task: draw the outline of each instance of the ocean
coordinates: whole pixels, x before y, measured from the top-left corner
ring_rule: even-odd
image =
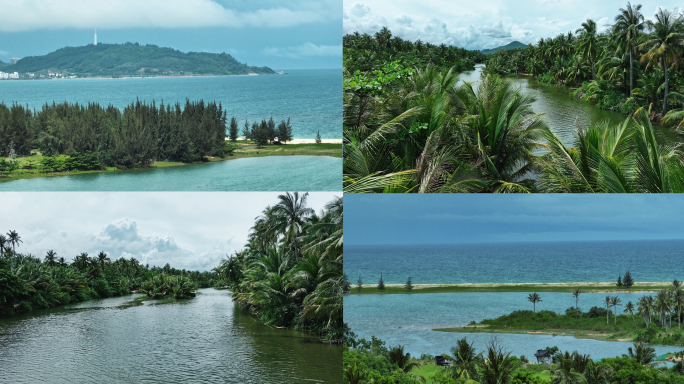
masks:
[[[242,125],[246,119],[250,121],[273,118],[278,122],[283,119],[291,118],[294,139],[314,139],[318,130],[324,139],[342,139],[342,69],[285,69],[286,75],[193,77],[161,77],[118,79],[80,79],[0,81],[0,102],[27,105],[32,109],[40,109],[44,104],[65,102],[85,104],[94,102],[103,106],[112,105],[121,109],[138,99],[148,103],[154,101],[159,105],[163,99],[164,104],[184,103],[186,99],[221,102],[229,118],[235,116]]]

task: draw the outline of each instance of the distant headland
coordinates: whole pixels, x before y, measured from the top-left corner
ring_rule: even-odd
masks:
[[[170,48],[165,48],[154,45],[141,45],[137,43],[113,44],[101,44],[76,47],[65,47],[42,56],[31,56],[13,60],[10,64],[0,62],[0,79],[5,74],[7,79],[29,79],[103,77],[110,78],[176,76],[198,76],[255,75],[278,74],[269,67],[250,66],[239,62],[229,54],[221,53],[190,52],[186,53]]]

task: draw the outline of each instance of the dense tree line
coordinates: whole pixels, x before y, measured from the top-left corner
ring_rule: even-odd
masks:
[[[343,37],[343,52],[345,72],[352,74],[357,71],[368,72],[382,68],[387,62],[400,61],[405,67],[425,67],[428,63],[442,69],[454,68],[458,72],[474,69],[474,64],[485,62],[489,56],[479,51],[472,51],[444,44],[436,45],[420,41],[412,42],[393,35],[386,26],[373,35],[356,33],[348,34]]]
[[[625,384],[637,383],[676,384],[684,383],[684,365],[680,362],[670,368],[657,365],[655,350],[643,343],[636,343],[627,349],[626,353],[618,357],[593,360],[590,355],[567,351],[563,352],[556,347],[546,347],[552,355],[552,362],[544,364],[530,364],[525,356],[516,357],[505,351],[494,338],[486,345],[485,350],[478,352],[466,338],[458,340],[450,352],[440,356],[451,365],[436,370],[432,369],[421,370],[424,365],[434,365],[434,356],[426,355],[416,358],[405,352],[403,346],[387,348],[384,342],[373,337],[371,341],[357,338],[352,332],[347,332],[345,340],[344,363],[344,383],[349,384],[378,383],[385,384],[416,384],[426,382],[441,384],[464,384],[468,383],[483,384],[544,384],[548,383]]]
[[[5,235],[0,235],[0,315],[8,315],[73,303],[95,298],[101,298],[126,295],[137,289],[153,298],[168,296],[179,298],[192,296],[192,292],[198,287],[209,287],[213,285],[213,273],[174,269],[168,263],[163,267],[152,267],[142,264],[135,258],[120,258],[112,261],[107,253],[101,252],[94,256],[84,252],[74,257],[70,262],[50,249],[42,259],[29,254],[23,254],[17,251],[22,242],[18,232],[10,231]],[[165,284],[158,289],[159,281]]]
[[[274,74],[273,70],[267,67],[248,66],[239,62],[229,54],[224,53],[218,54],[202,52],[193,52],[185,53],[169,48],[161,48],[155,45],[141,45],[137,43],[115,44],[101,44],[76,47],[67,47],[59,49],[46,55],[25,57],[13,65],[6,67],[7,71],[23,73],[29,72],[34,73],[52,71],[76,75],[80,77],[89,76],[143,76],[176,75],[183,74],[244,75],[252,73],[263,74]]]
[[[253,141],[259,146],[264,146],[269,143],[285,143],[293,140],[292,132],[292,128],[289,117],[287,121],[283,120],[277,125],[276,124],[272,117],[267,121],[262,119],[261,122],[255,121],[250,125],[248,120],[245,121],[243,128],[242,134],[245,139]],[[237,122],[231,121],[231,132],[233,132],[233,124],[237,127]],[[237,138],[237,129],[236,127],[235,136]],[[234,141],[233,137],[231,133],[231,140]]]
[[[684,81],[681,70],[682,59],[684,52],[684,20],[681,13],[659,8],[652,21],[645,18],[640,5],[628,5],[619,10],[610,27],[604,32],[599,32],[600,27],[594,20],[588,19],[577,30],[546,39],[540,39],[537,44],[509,51],[497,51],[487,63],[487,71],[500,74],[519,73],[529,73],[541,82],[566,85],[577,88],[576,95],[595,104],[600,108],[630,114],[640,108],[651,109],[651,119],[662,120],[665,125],[680,125],[684,119],[684,92]]]
[[[314,333],[333,341],[342,338],[342,264],[343,260],[342,243],[342,198],[336,198],[327,204],[324,210],[318,214],[307,206],[307,194],[300,195],[296,193],[280,195],[278,203],[265,209],[252,228],[246,248],[226,258],[215,270],[218,282],[217,286],[230,289],[234,301],[269,325],[294,328]]]
[[[47,158],[37,165],[50,169],[68,169],[74,166],[65,156],[77,158],[77,163],[90,162],[87,166],[80,168],[95,169],[103,167],[144,168],[157,160],[187,162],[201,161],[204,156],[224,156],[226,152],[226,112],[219,103],[191,102],[187,100],[182,109],[180,104],[168,105],[145,104],[138,101],[128,106],[122,111],[110,105],[106,109],[96,104],[83,105],[66,103],[46,105],[39,111],[32,111],[18,104],[8,106],[0,103],[0,152],[9,157],[13,151],[16,155],[30,155],[32,149],[37,149]]]

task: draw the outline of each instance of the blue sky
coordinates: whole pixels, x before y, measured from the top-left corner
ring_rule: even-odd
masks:
[[[136,42],[174,48],[184,52],[190,51],[219,53],[225,52],[250,65],[269,66],[275,69],[316,68],[341,68],[342,5],[340,0],[291,0],[286,2],[269,0],[67,0],[0,0],[0,60],[7,63],[11,57],[21,57],[46,54],[65,46],[80,46],[93,43],[93,29],[98,28],[98,41],[106,43]]]
[[[684,195],[473,195],[469,194],[439,195],[361,195],[347,194],[345,198],[345,238],[347,245],[384,244],[444,244],[501,242],[631,240],[684,239],[682,225],[684,210]]]
[[[626,6],[627,0],[497,0],[475,1],[430,0],[425,1],[403,0],[344,0],[343,29],[345,34],[356,31],[373,34],[386,25],[395,35],[414,41],[418,39],[435,44],[443,43],[471,49],[493,48],[504,45],[516,40],[526,44],[535,43],[541,38],[554,37],[559,34],[574,31],[588,18],[593,19],[601,29],[612,22],[619,9]],[[652,18],[659,6],[669,9],[684,6],[681,2],[673,0],[641,0],[631,4],[642,4],[642,12],[646,18]]]

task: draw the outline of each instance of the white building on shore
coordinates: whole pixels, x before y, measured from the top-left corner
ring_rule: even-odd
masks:
[[[0,71],[0,80],[15,79],[19,79],[19,75],[18,72],[8,73]]]

